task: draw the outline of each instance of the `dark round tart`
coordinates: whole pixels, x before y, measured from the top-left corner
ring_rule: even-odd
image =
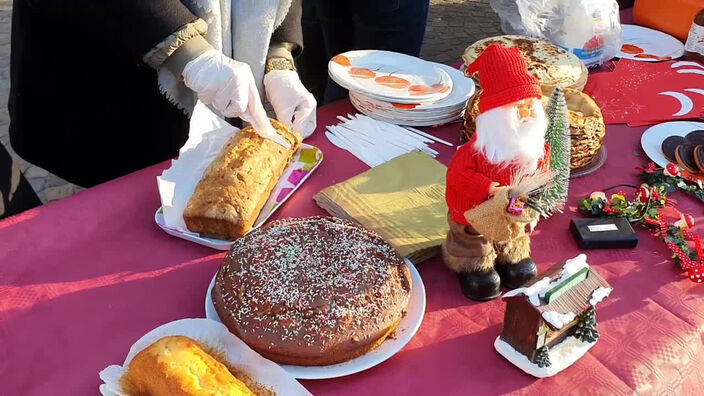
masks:
[[[676,148],[675,155],[678,165],[685,170],[691,173],[698,173],[698,168],[695,160],[694,153],[695,146],[691,144],[685,143],[681,144]]]
[[[251,232],[235,241],[216,277],[212,298],[216,310],[223,323],[236,335],[261,355],[278,363],[309,366],[318,366],[338,363],[363,355],[380,345],[394,330],[405,313],[410,298],[411,276],[403,258],[379,236],[352,222],[326,217],[278,220]]]
[[[684,139],[688,143],[695,145],[704,145],[704,130],[694,130],[686,135]]]
[[[681,136],[669,136],[662,142],[661,147],[663,154],[669,161],[673,163],[677,163],[677,160],[675,156],[675,152],[678,146],[685,142],[685,138]]]
[[[704,145],[697,145],[694,150],[694,159],[700,173],[704,173]]]

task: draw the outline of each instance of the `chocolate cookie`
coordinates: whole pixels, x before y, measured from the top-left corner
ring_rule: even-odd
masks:
[[[694,156],[694,150],[696,146],[689,144],[685,143],[678,146],[675,151],[675,155],[678,165],[683,169],[689,172],[694,173],[698,173],[699,169],[696,163]]]
[[[699,145],[695,147],[694,152],[694,156],[695,162],[700,172],[704,173],[704,145]]]
[[[704,130],[696,130],[689,133],[685,136],[685,142],[695,145],[704,145]]]
[[[667,159],[669,161],[673,163],[677,162],[675,155],[675,151],[678,146],[684,143],[684,138],[680,136],[670,136],[663,141],[661,147],[663,154]]]

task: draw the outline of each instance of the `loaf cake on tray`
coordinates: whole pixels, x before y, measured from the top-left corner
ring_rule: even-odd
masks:
[[[207,237],[230,240],[242,236],[250,230],[282,174],[302,142],[301,135],[275,120],[270,120],[278,133],[292,145],[288,149],[270,140],[260,137],[251,126],[244,128],[232,137],[206,170],[187,204],[183,217],[188,230]]]

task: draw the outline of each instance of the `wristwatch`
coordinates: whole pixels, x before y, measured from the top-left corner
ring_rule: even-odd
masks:
[[[266,64],[265,73],[269,73],[273,70],[288,70],[297,71],[294,62],[290,59],[283,57],[272,57],[267,60]]]

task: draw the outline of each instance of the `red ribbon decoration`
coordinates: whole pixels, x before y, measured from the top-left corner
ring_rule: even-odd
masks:
[[[694,242],[695,244],[698,261],[694,261],[686,254],[673,242],[668,242],[667,245],[670,250],[679,258],[681,268],[685,271],[687,271],[687,276],[692,282],[701,283],[704,281],[704,265],[700,264],[704,256],[700,237],[691,233],[688,229],[682,228],[683,235],[685,240]],[[657,215],[661,236],[664,240],[667,236],[668,227],[665,214],[659,210]]]

